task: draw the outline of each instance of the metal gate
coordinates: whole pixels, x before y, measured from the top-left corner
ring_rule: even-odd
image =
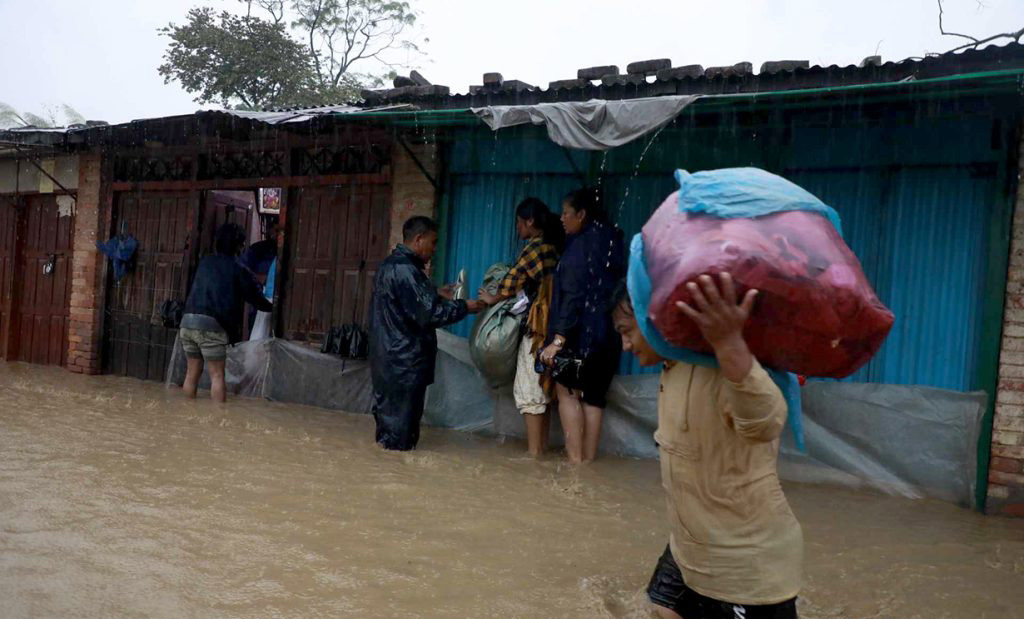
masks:
[[[282,318],[284,338],[302,341],[321,341],[327,328],[353,322],[365,324],[373,276],[388,250],[390,186],[362,184],[317,188],[294,189],[288,206],[287,229],[287,261]]]
[[[70,301],[73,216],[70,209],[62,212],[54,195],[26,197],[21,213],[17,217],[6,216],[14,221],[14,226],[7,226],[7,243],[0,239],[0,246],[5,245],[13,250],[4,261],[11,276],[8,324],[8,358],[31,363],[64,366],[67,360]]]
[[[111,273],[109,281],[104,347],[104,372],[150,380],[163,380],[177,331],[163,326],[159,309],[166,300],[186,301],[193,252],[190,241],[199,193],[185,192],[116,193],[112,218],[115,234],[134,236],[139,241],[134,268],[117,282]]]

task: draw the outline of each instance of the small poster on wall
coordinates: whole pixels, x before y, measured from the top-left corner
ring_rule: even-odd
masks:
[[[275,214],[279,214],[281,204],[282,188],[260,188],[259,213]]]

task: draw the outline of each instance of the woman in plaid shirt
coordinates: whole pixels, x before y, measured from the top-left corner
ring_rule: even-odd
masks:
[[[547,330],[554,276],[565,235],[558,219],[541,200],[532,197],[524,200],[516,207],[516,230],[519,238],[527,241],[518,258],[499,287],[497,294],[492,295],[481,289],[479,295],[480,300],[491,305],[523,293],[530,302],[528,317],[524,324],[524,334],[518,355],[516,376],[513,389],[516,404],[525,421],[529,453],[534,456],[540,456],[546,448],[550,421],[548,406],[553,398],[554,385],[550,377],[536,373],[534,360],[536,352],[543,347]]]

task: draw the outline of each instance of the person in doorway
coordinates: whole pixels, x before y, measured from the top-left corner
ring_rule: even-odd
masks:
[[[609,223],[599,190],[588,188],[570,192],[563,201],[562,223],[568,237],[567,246],[556,270],[553,287],[551,317],[549,321],[547,343],[540,355],[540,362],[550,366],[555,380],[560,420],[563,428],[568,459],[574,463],[589,462],[596,458],[607,392],[618,367],[621,351],[620,341],[614,331],[607,301],[625,270],[624,246],[621,231]]]
[[[660,618],[752,619],[796,619],[796,598],[801,585],[803,533],[783,494],[777,475],[778,442],[788,413],[783,394],[748,349],[742,334],[758,291],[751,290],[738,302],[732,278],[723,272],[718,283],[706,275],[688,284],[694,305],[679,303],[679,310],[696,323],[713,350],[719,367],[715,368],[668,361],[657,354],[641,330],[625,286],[619,288],[613,316],[624,349],[632,353],[642,365],[664,364],[658,402],[658,428],[654,436],[659,446],[663,486],[666,490],[670,530],[669,543],[659,560],[646,592]]]
[[[479,301],[452,300],[451,287],[439,291],[428,278],[425,271],[435,252],[438,238],[436,222],[426,217],[418,216],[410,219],[403,225],[403,242],[381,264],[374,278],[370,314],[370,360],[373,391],[373,414],[376,424],[376,442],[388,450],[411,450],[417,446],[427,387],[433,383],[437,349],[436,329],[459,321],[483,307]]]
[[[182,389],[188,397],[195,397],[198,385],[205,363],[211,379],[211,398],[219,403],[226,400],[225,368],[227,346],[241,341],[244,303],[248,302],[259,310],[270,312],[273,306],[263,295],[260,286],[250,272],[238,263],[238,257],[245,245],[246,236],[240,225],[229,223],[221,226],[216,233],[214,255],[206,256],[200,262],[184,310],[179,332],[179,338],[187,358],[187,373]]]
[[[260,284],[266,288],[268,283],[272,279],[278,253],[278,238],[283,230],[279,224],[275,223],[270,228],[265,239],[252,244],[244,252],[239,259],[240,263],[252,273]],[[254,326],[257,315],[257,309],[250,305],[248,311],[248,323],[250,330]]]
[[[273,224],[269,230],[265,239],[252,244],[240,257],[239,262],[253,273],[260,283],[264,283],[278,255],[278,238],[282,230],[279,224]]]
[[[550,421],[548,406],[552,400],[554,385],[549,374],[539,374],[535,367],[535,355],[543,346],[546,335],[553,287],[553,276],[558,263],[559,251],[564,242],[564,231],[559,221],[541,200],[532,197],[524,200],[516,208],[516,230],[518,237],[526,242],[517,259],[500,285],[496,295],[480,290],[480,300],[489,305],[523,294],[529,305],[519,352],[513,390],[516,405],[525,420],[528,452],[535,457],[543,454],[547,445]]]

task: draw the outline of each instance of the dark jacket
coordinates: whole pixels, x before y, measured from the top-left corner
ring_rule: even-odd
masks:
[[[582,357],[605,350],[618,337],[614,330],[610,310],[615,286],[624,275],[626,266],[622,231],[610,225],[594,222],[589,224],[579,233],[570,237],[555,274],[548,331],[548,343],[558,333],[566,338],[565,348],[568,353]]]
[[[393,383],[408,387],[418,384],[433,383],[437,349],[436,329],[462,320],[468,313],[466,301],[451,301],[443,299],[424,272],[424,262],[405,245],[399,245],[390,256],[383,261],[374,278],[370,315],[370,359],[374,388],[379,390]]]
[[[231,343],[241,341],[244,302],[248,302],[259,310],[267,312],[272,311],[272,305],[263,295],[260,287],[251,273],[237,262],[236,258],[222,255],[210,255],[201,260],[194,279],[191,290],[185,305],[184,313],[206,315],[215,318],[227,334]]]
[[[271,265],[278,255],[277,239],[268,239],[253,244],[245,251],[239,260],[240,263],[256,275],[266,275]]]

